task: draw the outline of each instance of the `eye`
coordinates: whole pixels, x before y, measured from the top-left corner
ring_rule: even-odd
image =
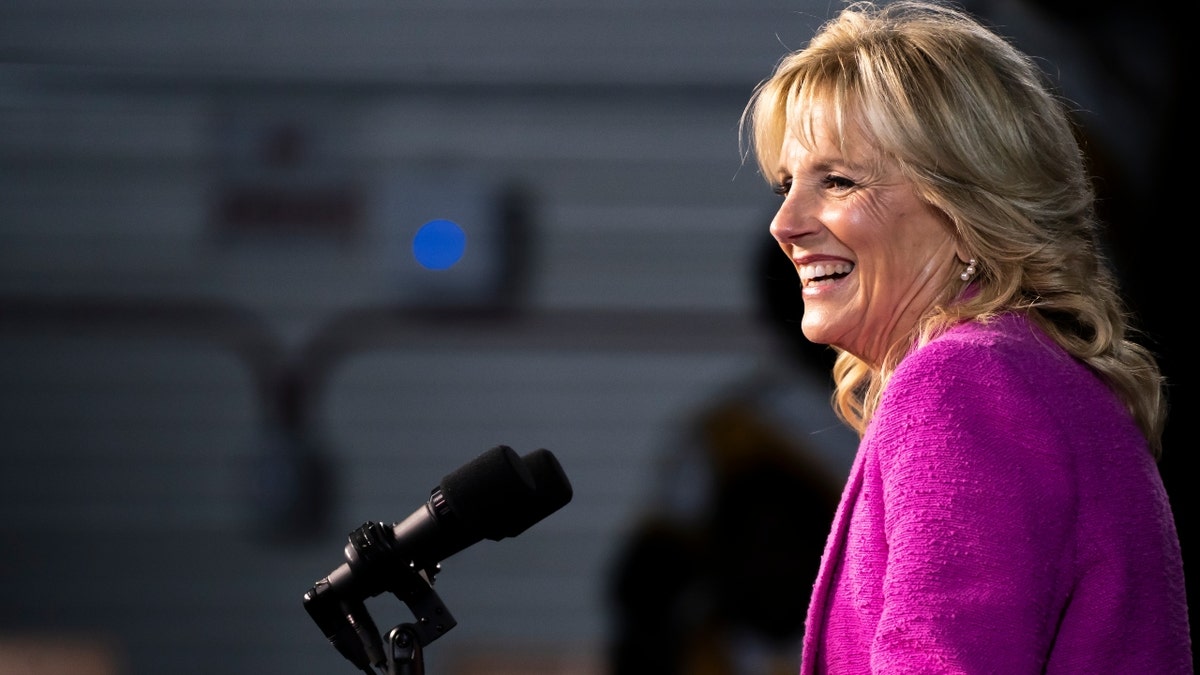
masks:
[[[848,178],[834,174],[829,174],[824,177],[822,181],[825,187],[836,190],[848,190],[853,188],[856,184],[854,181]]]
[[[785,198],[790,191],[792,186],[792,178],[784,178],[771,189],[775,194]]]

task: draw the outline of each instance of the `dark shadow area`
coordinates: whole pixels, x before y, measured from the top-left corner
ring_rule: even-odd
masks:
[[[665,452],[655,493],[612,560],[608,591],[613,620],[608,665],[612,674],[716,675],[794,673],[798,667],[799,641],[811,589],[844,478],[857,443],[855,435],[835,420],[829,402],[833,351],[805,340],[799,328],[803,307],[794,268],[773,240],[766,237],[754,261],[752,274],[758,297],[758,317],[777,338],[763,368],[719,393],[690,419],[680,441]]]

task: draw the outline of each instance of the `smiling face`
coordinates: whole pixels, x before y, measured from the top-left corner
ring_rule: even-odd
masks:
[[[804,306],[802,329],[809,341],[837,346],[877,367],[895,342],[910,339],[919,319],[928,312],[942,295],[947,281],[963,271],[949,224],[943,213],[918,198],[913,185],[901,175],[895,162],[880,159],[859,127],[847,124],[845,142],[839,145],[835,127],[819,104],[811,109],[814,142],[811,148],[793,132],[786,133],[773,179],[784,199],[769,229],[796,268],[801,283]]]

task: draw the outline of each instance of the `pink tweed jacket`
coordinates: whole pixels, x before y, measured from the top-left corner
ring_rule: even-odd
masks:
[[[801,659],[801,674],[924,673],[1063,673],[1159,675],[1193,672],[1181,555],[1173,516],[1156,466],[1134,422],[1111,391],[1088,369],[1067,355],[1021,315],[1008,315],[990,323],[961,325],[908,356],[896,371],[863,438],[830,533],[809,608]]]

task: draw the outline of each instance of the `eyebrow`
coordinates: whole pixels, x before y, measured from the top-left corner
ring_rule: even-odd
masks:
[[[864,172],[870,170],[870,165],[865,163],[852,161],[844,157],[821,157],[814,160],[805,162],[803,168],[805,173],[826,173],[838,170],[846,170],[854,172]],[[792,174],[790,167],[781,162],[777,173]]]

